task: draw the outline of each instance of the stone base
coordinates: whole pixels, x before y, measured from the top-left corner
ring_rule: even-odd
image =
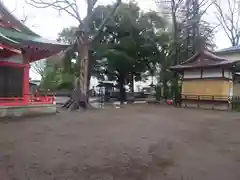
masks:
[[[42,104],[40,105],[36,105],[18,106],[0,106],[0,118],[8,118],[17,117],[32,116],[43,115],[50,114],[54,114],[57,112],[57,108],[56,105],[52,104]]]
[[[227,111],[231,110],[231,104],[230,104],[227,102],[216,102],[210,101],[212,102],[204,101],[182,101],[181,107],[194,108],[206,109],[219,110],[223,110]]]

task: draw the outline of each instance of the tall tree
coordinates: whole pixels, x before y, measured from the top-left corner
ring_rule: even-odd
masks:
[[[214,28],[211,28],[207,22],[203,21],[203,15],[207,12],[208,8],[213,4],[207,0],[155,0],[159,8],[171,20],[170,43],[168,46],[166,57],[161,65],[164,65],[160,74],[160,75],[164,77],[168,77],[169,72],[166,70],[167,66],[178,64],[185,60],[196,52],[207,46],[212,43],[212,36]],[[172,75],[172,81],[171,83],[173,87],[175,96],[178,96],[179,92],[178,93],[179,88],[178,87],[179,77],[176,71],[173,77]],[[165,78],[161,78],[163,79],[165,85],[166,83]]]
[[[96,48],[98,49],[96,54],[100,54],[100,59],[103,59],[100,62],[100,67],[102,64],[102,69],[105,73],[109,80],[116,80],[119,85],[121,97],[121,102],[125,101],[125,96],[124,85],[129,84],[133,87],[133,80],[139,80],[143,77],[141,75],[148,70],[152,70],[154,68],[159,57],[159,47],[157,42],[156,33],[155,31],[159,32],[165,29],[165,23],[162,17],[153,12],[149,13],[142,13],[139,8],[135,3],[131,3],[127,4],[121,4],[117,12],[115,17],[110,22],[106,28],[106,33],[101,44],[100,43],[101,48]]]
[[[172,48],[170,52],[172,53],[171,55],[173,64],[177,64],[179,63],[181,58],[180,59],[181,47],[180,43],[181,31],[180,23],[182,20],[182,11],[184,4],[184,0],[156,0],[156,2],[158,6],[160,9],[164,9],[164,13],[169,17],[170,17],[172,24],[171,33],[172,37],[171,48]],[[172,83],[173,86],[175,90],[174,91],[175,96],[179,95],[177,90],[178,88],[178,83],[179,77],[177,73],[175,73],[174,76]]]
[[[240,31],[239,27],[240,23],[240,1],[238,0],[229,0],[223,1],[217,0],[213,0],[217,11],[216,14],[216,16],[222,28],[230,41],[232,46],[235,46],[239,44],[240,36]]]
[[[213,27],[207,22],[203,19],[203,15],[205,14],[207,10],[212,4],[213,3],[205,4],[209,1],[204,0],[200,1],[201,0],[186,0],[185,5],[183,11],[183,21],[179,24],[182,26],[181,35],[181,41],[182,47],[186,49],[184,50],[183,51],[183,55],[185,50],[185,58],[183,59],[186,59],[190,57],[197,52],[200,51],[205,48],[213,48],[214,46],[213,40],[214,38],[214,33],[215,27]]]
[[[98,0],[86,0],[87,10],[87,14],[85,18],[80,18],[80,10],[76,0],[66,0],[62,1],[56,0],[52,1],[46,0],[26,0],[27,3],[35,7],[40,8],[44,8],[51,7],[56,10],[63,11],[67,13],[72,17],[77,20],[78,24],[77,26],[78,28],[76,34],[76,38],[75,42],[69,51],[75,52],[78,52],[80,61],[79,77],[76,83],[76,88],[73,94],[71,101],[68,102],[68,107],[72,108],[77,109],[81,106],[86,109],[89,105],[88,100],[88,93],[91,75],[91,71],[93,64],[91,56],[92,48],[92,44],[98,37],[104,29],[106,24],[113,15],[121,2],[121,0],[117,0],[117,1],[109,14],[101,16],[103,17],[102,21],[99,26],[95,28],[96,30],[94,34],[90,34],[90,26],[93,22],[92,18],[95,12],[95,6]],[[72,49],[76,49],[74,51]]]

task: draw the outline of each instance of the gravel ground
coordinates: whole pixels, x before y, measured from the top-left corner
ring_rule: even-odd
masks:
[[[123,108],[118,109],[90,110],[86,112],[73,112],[63,111],[55,116],[45,116],[34,118],[3,120],[0,123],[0,180],[166,180],[240,180],[240,133],[239,129],[240,125],[239,113],[234,113],[215,111],[210,111],[165,107],[150,105],[127,105]]]

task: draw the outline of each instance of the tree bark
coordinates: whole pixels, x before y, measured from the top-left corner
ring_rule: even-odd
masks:
[[[134,94],[134,79],[133,75],[131,75],[130,86],[132,94],[133,92]]]
[[[79,109],[81,107],[82,109],[86,109],[91,106],[90,105],[88,100],[90,79],[89,64],[89,44],[87,40],[87,36],[83,37],[83,43],[79,42],[81,41],[79,40],[77,45],[80,61],[79,76],[76,83],[74,92],[73,92],[72,96],[69,101],[64,104],[63,107],[70,108],[73,110],[75,109]]]
[[[131,75],[130,80],[130,85],[131,97],[130,102],[133,103],[134,101],[134,77],[135,76]],[[129,102],[129,99],[128,100]]]
[[[166,80],[163,80],[162,84],[163,82],[162,86],[163,84],[162,88],[163,86],[163,95],[164,99],[167,99],[168,94],[167,96],[168,92],[167,94],[168,89],[167,88],[167,84]]]
[[[124,104],[124,103],[126,100],[126,94],[124,84],[125,86],[125,80],[124,76],[120,75],[119,79],[120,93],[120,104]]]

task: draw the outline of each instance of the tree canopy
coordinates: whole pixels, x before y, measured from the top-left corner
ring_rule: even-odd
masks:
[[[92,43],[89,55],[92,65],[90,70],[92,75],[99,79],[112,80],[117,82],[124,100],[125,92],[124,85],[129,85],[134,88],[134,81],[138,81],[143,79],[147,76],[156,76],[160,82],[166,87],[169,82],[173,83],[176,78],[167,68],[186,59],[199,50],[205,47],[213,47],[213,28],[206,22],[202,20],[202,14],[204,10],[195,0],[183,1],[178,6],[182,10],[176,9],[168,9],[173,19],[172,21],[164,14],[152,11],[150,12],[143,12],[136,3],[132,2],[128,3],[121,3],[114,16],[110,17],[99,36]],[[74,82],[73,78],[79,75],[79,64],[81,63],[80,52],[71,51],[67,51],[61,65],[54,69],[60,72],[59,88],[66,80]],[[91,23],[89,23],[89,34],[95,34],[102,21],[115,7],[115,5],[101,6],[95,7]],[[71,44],[75,44],[77,26],[63,29],[59,36],[59,41]],[[179,14],[181,11],[181,17]]]

